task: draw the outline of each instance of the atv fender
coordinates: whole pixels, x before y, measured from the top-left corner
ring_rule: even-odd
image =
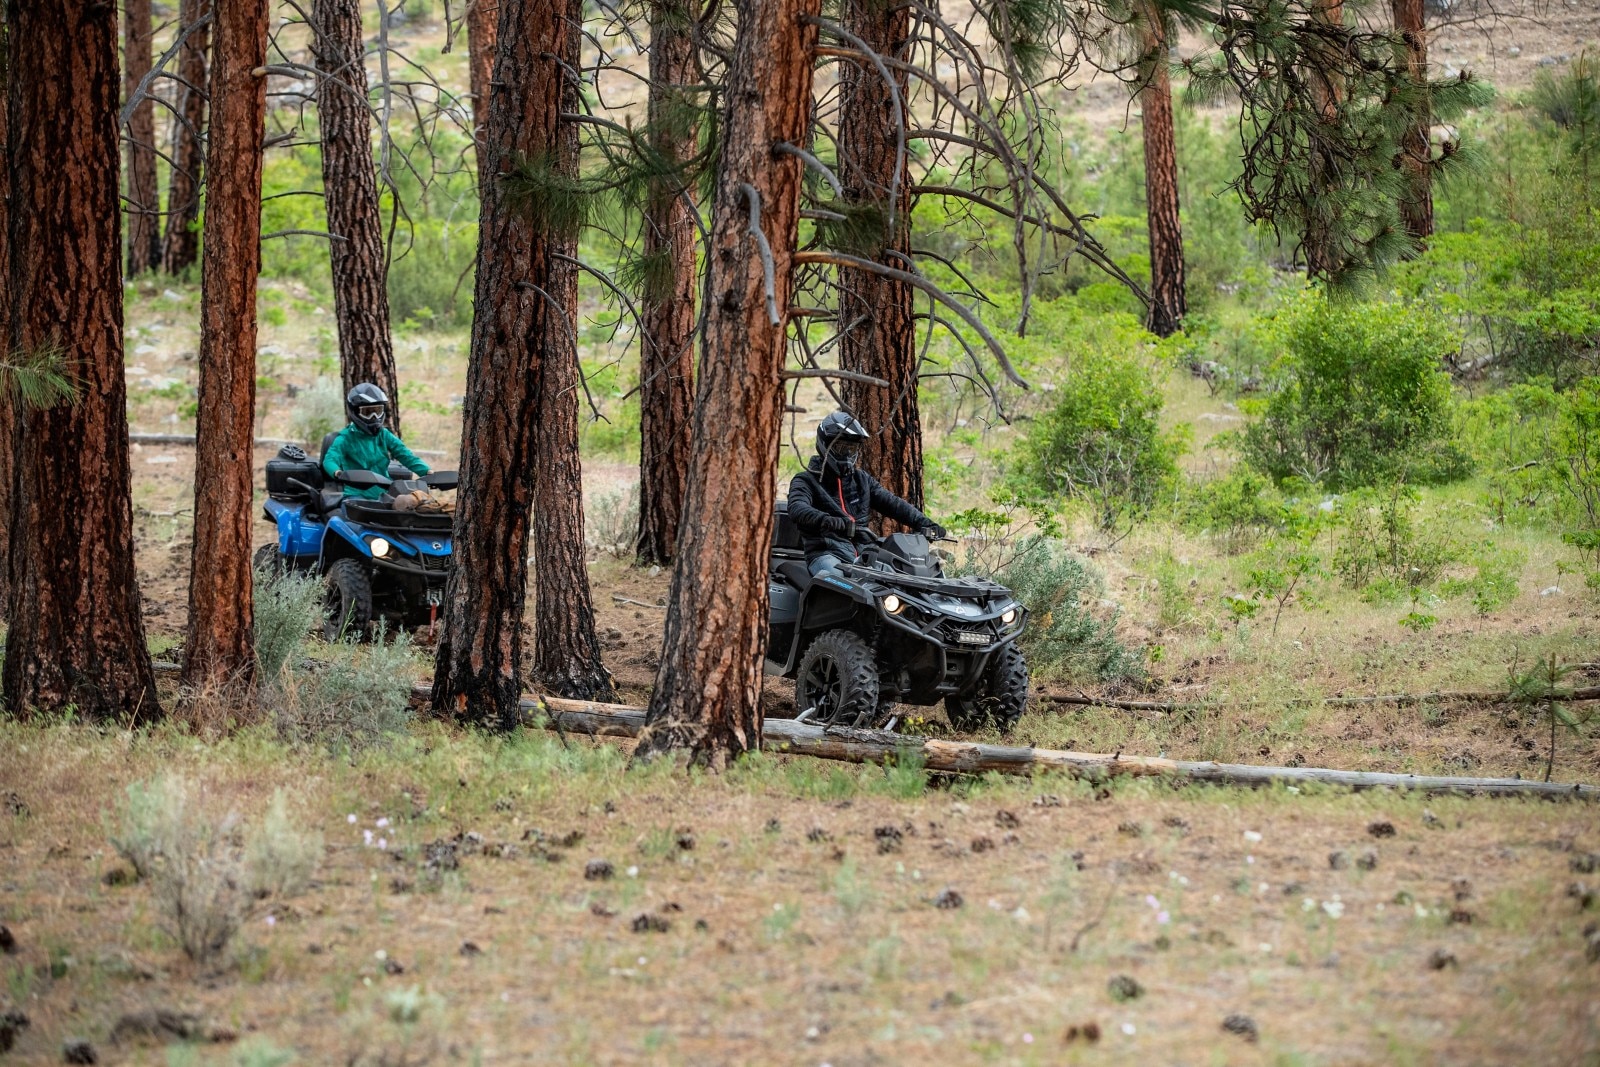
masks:
[[[337,560],[343,558],[355,558],[371,562],[371,551],[366,542],[354,526],[342,516],[334,516],[327,522],[327,532],[322,540],[321,569],[325,571]]]

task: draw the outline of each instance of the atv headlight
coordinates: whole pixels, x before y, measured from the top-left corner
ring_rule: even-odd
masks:
[[[999,618],[1002,624],[1009,627],[1017,618],[1017,611],[1014,606],[1006,609]]]
[[[885,611],[890,614],[896,614],[900,612],[904,605],[900,598],[895,594],[891,593],[884,597],[882,601],[882,606]]]
[[[369,542],[369,547],[374,558],[381,558],[385,556],[389,553],[391,546],[387,540],[381,537],[374,537]]]

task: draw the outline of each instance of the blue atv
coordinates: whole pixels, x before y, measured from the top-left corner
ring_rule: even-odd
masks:
[[[325,475],[320,464],[295,445],[286,445],[266,466],[267,497],[263,516],[277,526],[277,543],[261,547],[253,561],[258,572],[314,574],[325,579],[324,635],[329,641],[351,636],[364,640],[378,619],[393,627],[430,626],[435,620],[451,564],[453,515],[441,510],[397,509],[395,500],[425,489],[455,489],[459,477],[454,471],[440,471],[421,477],[393,463],[387,476],[363,470],[342,472],[338,480]],[[387,491],[379,500],[345,495],[345,484],[357,488],[381,487]],[[323,440],[324,452],[334,435]]]

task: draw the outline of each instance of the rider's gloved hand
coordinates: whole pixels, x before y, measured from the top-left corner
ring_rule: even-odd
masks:
[[[924,526],[921,532],[928,540],[945,540],[948,536],[948,532],[945,527],[936,523],[930,522]]]

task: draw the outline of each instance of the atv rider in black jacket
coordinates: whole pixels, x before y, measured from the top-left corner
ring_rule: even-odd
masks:
[[[857,530],[864,529],[875,511],[933,539],[944,539],[946,531],[915,507],[882,487],[873,476],[858,468],[860,453],[870,436],[860,423],[844,410],[829,414],[817,428],[816,452],[807,469],[794,477],[789,486],[786,513],[800,532],[810,574],[836,571],[842,563],[853,563],[860,557],[856,547]]]

